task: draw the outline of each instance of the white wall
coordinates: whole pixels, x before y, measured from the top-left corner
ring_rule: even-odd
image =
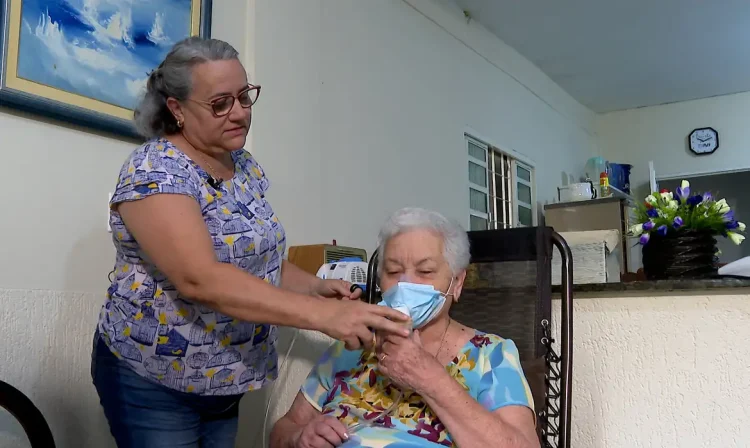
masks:
[[[523,58],[474,23],[465,23],[460,12],[429,0],[354,2],[347,0],[222,0],[214,2],[214,34],[237,46],[263,92],[255,112],[251,146],[272,180],[271,201],[288,230],[290,244],[330,241],[372,249],[379,224],[390,211],[405,205],[424,205],[466,222],[468,207],[466,155],[462,134],[467,127],[490,143],[536,162],[539,200],[551,199],[564,173],[577,173],[595,148],[593,116]],[[113,446],[89,376],[91,337],[114,256],[105,225],[104,204],[120,166],[134,144],[0,110],[0,148],[6,169],[0,184],[4,192],[4,219],[0,220],[0,307],[5,311],[0,318],[0,377],[29,395],[47,417],[60,447]],[[294,391],[323,344],[307,334],[294,351],[293,380],[281,386]],[[258,405],[266,391],[244,399],[240,441],[247,446],[254,438],[262,418]]]
[[[658,177],[675,177],[693,174],[750,168],[750,152],[748,146],[750,139],[750,92],[731,95],[616,112],[600,115],[596,127],[602,155],[610,161],[633,164],[632,185],[643,188],[648,185],[648,161],[653,159]],[[720,147],[713,155],[697,156],[688,150],[687,137],[693,129],[708,126],[715,128],[719,133]]]
[[[462,134],[467,127],[501,149],[515,151],[537,164],[538,200],[552,199],[564,173],[578,173],[597,148],[587,128],[593,126],[593,115],[575,102],[521,56],[474,23],[467,24],[460,10],[452,10],[430,0],[388,0],[371,2],[342,0],[281,0],[256,2],[255,64],[256,80],[264,86],[255,116],[254,150],[273,182],[271,198],[287,229],[291,245],[306,241],[331,241],[373,249],[379,223],[397,207],[420,204],[466,222],[468,218],[467,156]]]

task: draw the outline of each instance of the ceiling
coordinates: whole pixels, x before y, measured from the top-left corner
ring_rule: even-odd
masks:
[[[598,113],[676,102],[746,91],[750,91],[750,0],[453,0],[458,6],[538,67],[579,102]]]

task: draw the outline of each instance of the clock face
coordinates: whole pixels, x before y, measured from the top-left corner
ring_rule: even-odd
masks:
[[[718,132],[712,128],[701,128],[693,131],[689,137],[689,144],[690,148],[695,154],[704,155],[713,153],[719,146]]]

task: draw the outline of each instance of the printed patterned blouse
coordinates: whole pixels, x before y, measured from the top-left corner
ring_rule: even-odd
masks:
[[[335,342],[324,354],[310,373],[301,391],[308,401],[321,412],[335,417],[348,426],[373,417],[383,410],[390,407],[399,392],[389,379],[377,373],[377,356],[371,352],[346,350],[341,342]],[[533,398],[521,368],[517,349],[514,343],[498,336],[477,331],[475,336],[461,348],[458,354],[446,368],[449,374],[464,387],[473,398],[490,411],[509,405],[525,406],[533,410]],[[450,435],[435,413],[424,402],[421,396],[413,392],[406,392],[396,410],[389,416],[382,417],[371,427],[367,427],[354,434],[342,447],[386,447],[390,448],[454,446]]]
[[[115,269],[105,302],[100,313],[98,328],[106,343],[115,355],[124,360],[139,374],[174,390],[203,395],[232,395],[259,388],[277,377],[276,326],[259,323],[244,322],[219,313],[183,297],[162,273],[149,261],[125,226],[118,212],[113,209],[110,213],[110,222],[116,253]],[[261,168],[250,154],[243,150],[232,152],[236,175],[215,189],[207,183],[208,174],[166,139],[152,140],[136,149],[122,167],[110,206],[160,193],[188,195],[198,203],[211,236],[216,256],[220,262],[229,263],[274,285],[279,285],[282,258],[285,248],[285,232],[264,196],[269,184]]]

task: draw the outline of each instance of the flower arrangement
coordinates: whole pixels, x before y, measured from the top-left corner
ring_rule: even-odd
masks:
[[[738,246],[746,238],[742,234],[745,230],[745,224],[737,221],[732,210],[725,199],[715,200],[709,191],[702,194],[691,193],[688,180],[683,180],[680,187],[673,193],[667,190],[652,194],[645,198],[645,202],[636,209],[636,218],[639,223],[630,227],[629,236],[639,237],[640,244],[646,245],[655,233],[661,236],[688,231],[702,231],[715,236],[720,235],[728,238]]]

